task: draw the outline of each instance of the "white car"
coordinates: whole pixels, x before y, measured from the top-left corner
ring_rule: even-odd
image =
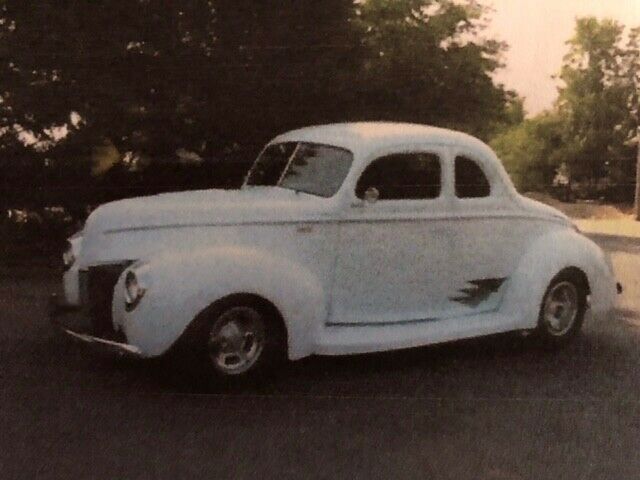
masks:
[[[597,318],[612,310],[617,289],[610,261],[600,248],[580,233],[563,213],[519,195],[493,151],[481,141],[462,133],[412,124],[376,123],[346,123],[300,129],[277,137],[266,146],[249,172],[243,187],[235,191],[211,190],[174,193],[118,201],[101,206],[90,215],[82,232],[71,238],[65,258],[64,298],[56,301],[53,316],[78,308],[91,319],[92,332],[79,332],[65,326],[67,332],[87,342],[99,343],[139,357],[156,357],[182,347],[204,360],[215,377],[239,377],[261,372],[279,358],[299,359],[312,355],[342,355],[407,348],[510,331],[530,332],[549,345],[561,345],[576,335],[589,308]]]

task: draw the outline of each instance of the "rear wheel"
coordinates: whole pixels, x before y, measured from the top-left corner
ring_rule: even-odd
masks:
[[[563,345],[576,336],[581,329],[587,305],[587,286],[583,278],[571,270],[566,270],[557,275],[552,281],[547,289],[541,305],[536,335],[545,345],[553,347]]]

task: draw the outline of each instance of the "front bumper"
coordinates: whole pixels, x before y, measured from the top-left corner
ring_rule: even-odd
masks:
[[[139,358],[143,357],[143,353],[138,347],[113,339],[96,336],[89,333],[90,329],[85,315],[82,309],[76,306],[70,305],[61,300],[57,295],[53,294],[49,300],[48,315],[50,322],[71,337],[84,343],[91,344],[100,349],[123,356]]]

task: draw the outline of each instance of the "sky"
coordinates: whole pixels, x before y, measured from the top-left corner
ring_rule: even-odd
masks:
[[[509,44],[510,49],[505,58],[506,68],[498,74],[497,79],[526,98],[525,106],[528,113],[534,115],[547,108],[551,107],[557,95],[558,82],[550,78],[559,72],[563,57],[567,51],[566,41],[572,36],[576,18],[589,15],[601,18],[609,17],[619,21],[627,26],[640,26],[640,0],[488,0],[495,10],[490,27],[490,33]]]

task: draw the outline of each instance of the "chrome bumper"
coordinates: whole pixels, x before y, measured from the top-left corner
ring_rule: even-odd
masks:
[[[99,337],[79,331],[83,328],[78,325],[82,321],[84,314],[81,308],[67,304],[56,295],[52,294],[49,300],[48,316],[51,323],[69,336],[84,343],[92,344],[112,353],[126,356],[139,358],[143,356],[141,351],[138,347],[106,338]],[[69,319],[75,320],[75,326],[70,326],[64,322],[62,317]]]

